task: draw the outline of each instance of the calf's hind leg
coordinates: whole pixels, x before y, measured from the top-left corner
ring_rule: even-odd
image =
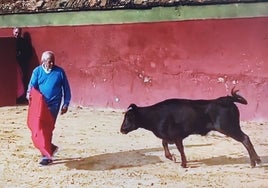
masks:
[[[261,164],[261,160],[259,156],[257,154],[253,146],[253,144],[252,144],[248,135],[244,134],[243,137],[243,139],[242,143],[246,148],[249,154],[251,162],[251,166],[254,167],[256,166],[256,162],[258,164]]]
[[[240,130],[241,131],[231,134],[227,134],[227,135],[240,142],[244,145],[247,150],[248,151],[251,163],[251,166],[254,167],[256,166],[256,163],[259,164],[261,163],[261,159],[260,158],[257,154],[253,146],[253,145],[250,140],[249,136],[244,133]]]

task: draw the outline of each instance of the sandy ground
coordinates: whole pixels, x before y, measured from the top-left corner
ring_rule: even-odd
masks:
[[[54,164],[44,167],[38,165],[40,158],[38,150],[33,147],[29,130],[26,125],[27,113],[28,106],[17,106],[13,107],[0,107],[0,114],[0,147],[1,151],[0,170],[0,187],[32,187],[98,187],[113,188],[125,187],[129,188],[146,187],[235,187],[268,187],[268,122],[241,122],[242,129],[250,136],[251,140],[262,160],[262,165],[255,168],[250,167],[248,154],[242,144],[220,134],[213,132],[205,137],[196,135],[188,137],[184,141],[186,155],[189,167],[185,169],[181,168],[179,153],[175,147],[171,145],[171,152],[177,156],[177,163],[167,160],[164,155],[160,139],[156,138],[151,132],[141,129],[135,131],[127,135],[123,135],[119,131],[123,118],[122,112],[105,109],[79,108],[75,107],[71,108],[67,114],[59,116],[54,133],[54,143],[61,148],[55,157]]]

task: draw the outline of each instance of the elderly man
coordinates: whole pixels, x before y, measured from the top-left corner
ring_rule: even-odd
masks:
[[[46,105],[47,109],[50,113],[52,121],[51,122],[47,121],[41,121],[36,124],[42,124],[42,125],[36,125],[35,123],[31,123],[31,120],[29,120],[29,112],[28,115],[28,125],[32,131],[34,130],[42,130],[41,133],[43,134],[39,134],[35,133],[31,135],[35,146],[39,149],[42,155],[41,165],[47,165],[52,163],[52,158],[53,154],[57,151],[58,147],[52,144],[52,134],[54,129],[54,125],[59,111],[61,110],[61,115],[67,112],[69,104],[71,97],[71,93],[69,84],[64,70],[60,67],[55,64],[55,57],[53,52],[49,51],[46,51],[42,54],[41,61],[42,64],[34,69],[28,86],[27,94],[27,98],[29,101],[29,111],[31,107],[31,94],[33,90],[37,90],[42,96]],[[42,141],[48,149],[44,150],[43,146],[40,146],[38,135],[45,138],[46,141]],[[41,110],[40,116],[44,115],[45,112]],[[39,126],[39,129],[34,127]],[[43,125],[44,124],[49,124],[47,125]]]

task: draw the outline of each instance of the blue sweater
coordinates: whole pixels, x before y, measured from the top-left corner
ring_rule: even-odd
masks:
[[[54,117],[56,118],[60,108],[60,106],[62,102],[62,97],[63,99],[63,106],[68,106],[70,102],[71,97],[71,93],[69,84],[65,73],[63,69],[57,66],[54,66],[51,72],[47,73],[43,69],[42,65],[40,65],[34,69],[30,80],[28,88],[28,93],[32,87],[33,87],[40,91],[44,97],[49,109]]]

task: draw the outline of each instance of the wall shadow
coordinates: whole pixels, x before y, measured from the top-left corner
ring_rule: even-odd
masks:
[[[23,32],[23,37],[28,45],[28,47],[26,48],[28,48],[27,52],[29,57],[28,63],[27,74],[27,82],[28,84],[33,70],[33,69],[39,65],[40,64],[39,59],[36,53],[36,51],[33,45],[32,44],[31,36],[29,32],[25,32],[24,34]]]

